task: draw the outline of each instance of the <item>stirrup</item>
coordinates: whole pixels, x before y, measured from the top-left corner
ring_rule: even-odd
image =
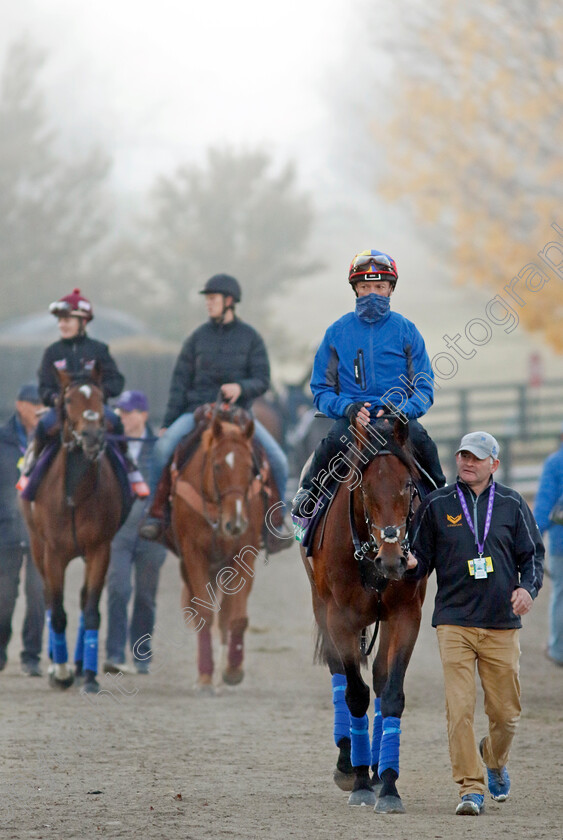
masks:
[[[164,531],[166,526],[162,520],[152,517],[143,522],[138,529],[138,533],[142,538],[153,541],[158,540]]]

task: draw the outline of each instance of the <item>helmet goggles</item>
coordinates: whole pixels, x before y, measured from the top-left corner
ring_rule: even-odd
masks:
[[[372,273],[370,269],[372,265],[375,273],[381,270],[385,271],[390,269],[394,274],[394,267],[390,258],[382,254],[376,256],[360,254],[355,257],[352,263],[353,270],[358,272],[363,270],[367,273]]]

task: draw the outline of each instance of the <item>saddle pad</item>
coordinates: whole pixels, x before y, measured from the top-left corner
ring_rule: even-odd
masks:
[[[317,503],[311,517],[301,517],[292,513],[291,515],[294,527],[294,532],[296,540],[302,544],[308,556],[310,556],[315,535],[318,527],[327,513],[336,494],[337,487],[339,482],[335,479],[331,482],[326,482],[326,493]]]
[[[41,453],[34,468],[29,476],[29,480],[25,488],[21,493],[21,498],[27,501],[34,501],[40,484],[43,478],[53,461],[60,447],[60,439],[58,438],[47,444]]]

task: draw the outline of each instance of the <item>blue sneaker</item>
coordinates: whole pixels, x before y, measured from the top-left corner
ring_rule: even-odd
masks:
[[[473,793],[462,796],[461,801],[456,809],[456,815],[469,815],[478,816],[484,809],[484,796],[480,794]]]
[[[487,771],[489,793],[494,801],[504,802],[508,797],[510,790],[510,780],[509,775],[505,766],[497,769],[486,767]],[[483,749],[485,738],[483,738],[479,745],[479,751],[483,759]]]

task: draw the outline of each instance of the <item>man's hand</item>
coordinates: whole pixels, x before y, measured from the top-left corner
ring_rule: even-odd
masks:
[[[159,438],[162,437],[167,430],[167,427],[162,427],[158,432],[158,436]]]
[[[348,406],[345,413],[352,424],[355,420],[360,426],[368,426],[370,421],[370,415],[369,411],[370,403],[359,403],[353,403]]]
[[[409,551],[407,557],[407,569],[413,569],[417,567],[418,563],[418,561],[414,555]]]
[[[221,391],[224,399],[232,404],[236,402],[240,396],[242,391],[241,386],[237,383],[226,383],[221,386]]]
[[[513,591],[511,597],[512,609],[515,615],[521,616],[529,612],[533,603],[533,599],[527,590],[521,587],[519,587]]]

